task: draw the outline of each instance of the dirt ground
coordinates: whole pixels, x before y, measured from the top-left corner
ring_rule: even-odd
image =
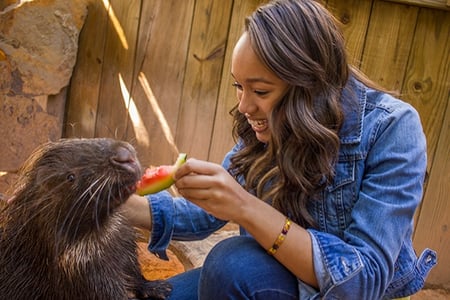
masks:
[[[166,279],[184,271],[185,268],[172,251],[168,250],[169,261],[162,260],[158,258],[154,255],[148,252],[146,243],[138,243],[138,249],[139,259],[141,266],[142,273],[147,280]]]
[[[423,289],[416,294],[411,297],[411,300],[450,300],[450,292],[444,290],[438,289]]]

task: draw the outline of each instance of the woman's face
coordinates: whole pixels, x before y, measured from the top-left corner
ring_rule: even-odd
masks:
[[[238,110],[247,117],[248,121],[255,133],[258,140],[265,143],[269,142],[271,133],[268,124],[268,118],[273,108],[282,98],[286,92],[288,85],[267,68],[259,59],[253,50],[247,33],[243,33],[236,45],[232,56],[231,73],[235,80],[234,85],[237,91],[237,97],[239,101]]]

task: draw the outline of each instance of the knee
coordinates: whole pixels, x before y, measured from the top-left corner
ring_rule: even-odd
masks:
[[[214,247],[208,255],[205,261],[200,275],[199,288],[199,293],[200,299],[223,299],[227,298],[238,299],[296,299],[298,295],[298,283],[296,277],[275,259],[267,254],[265,250],[251,237],[246,237],[240,236],[228,239],[221,242]]]
[[[237,293],[242,296],[250,291],[247,281],[253,276],[249,276],[250,270],[255,264],[261,266],[261,262],[258,263],[254,261],[258,256],[258,252],[265,256],[265,252],[253,238],[239,236],[223,240],[215,246],[208,255],[202,268],[199,285],[201,295],[207,295],[209,299],[225,296],[220,293]]]
[[[242,270],[243,267],[248,268],[249,263],[249,259],[256,259],[257,253],[265,254],[264,250],[259,245],[254,239],[250,237],[237,236],[222,241],[219,243],[211,250],[206,259],[203,266],[203,271],[207,271],[209,270],[216,275],[221,274],[228,278],[244,273],[242,272],[237,272],[237,270]]]

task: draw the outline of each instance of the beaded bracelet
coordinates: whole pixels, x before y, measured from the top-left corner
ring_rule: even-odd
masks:
[[[286,218],[284,225],[281,232],[270,249],[267,251],[269,255],[274,255],[277,251],[281,245],[284,241],[289,230],[291,226],[291,220],[288,218]]]

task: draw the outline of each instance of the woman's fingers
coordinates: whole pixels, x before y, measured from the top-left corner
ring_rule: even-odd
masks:
[[[176,179],[175,184],[178,190],[179,189],[187,188],[194,189],[205,189],[210,188],[213,184],[214,186],[214,177],[210,175],[206,175],[194,173],[190,173],[188,174],[183,176],[183,177]]]
[[[175,175],[175,185],[180,195],[217,217],[223,219],[230,219],[239,212],[235,211],[239,208],[243,189],[239,184],[221,165],[191,158],[183,165],[178,169]]]
[[[209,175],[213,175],[218,169],[222,169],[223,168],[219,165],[209,162],[192,158],[189,158],[177,171],[174,175],[176,175],[173,177],[177,180],[184,176],[185,176],[192,173],[198,174]]]

